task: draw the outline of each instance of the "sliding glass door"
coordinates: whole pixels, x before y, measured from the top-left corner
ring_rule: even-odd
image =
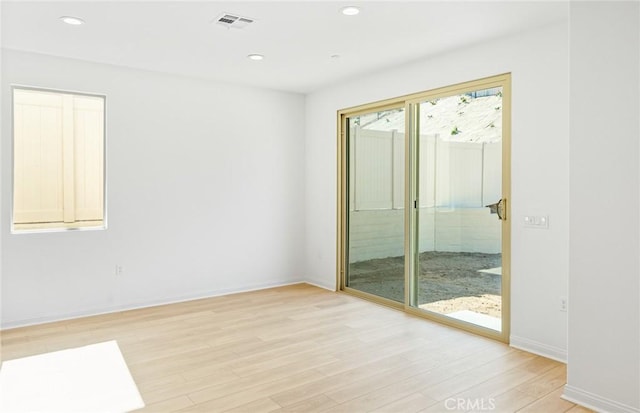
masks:
[[[340,289],[420,315],[506,341],[508,336],[509,314],[509,230],[508,209],[509,186],[510,75],[500,76],[456,85],[340,113],[340,246],[339,275]]]
[[[411,306],[442,316],[499,332],[502,328],[502,227],[506,212],[502,186],[503,130],[503,86],[489,88],[468,90],[417,101],[412,105],[417,121],[413,137],[415,166],[414,188],[417,205],[415,212],[415,265],[412,277],[412,289]]]
[[[405,239],[404,224],[405,123],[404,106],[373,111],[346,117],[345,124],[348,149],[348,185],[349,189],[348,204],[348,266],[346,286],[358,291],[363,292],[400,303],[404,303],[405,293],[404,240]]]

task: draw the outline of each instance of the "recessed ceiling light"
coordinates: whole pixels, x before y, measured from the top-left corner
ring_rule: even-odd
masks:
[[[81,25],[85,23],[84,20],[81,19],[77,17],[69,16],[63,16],[59,18],[65,23],[71,25]]]
[[[342,14],[349,16],[351,16],[356,15],[360,13],[360,9],[358,7],[352,6],[348,6],[341,9]]]
[[[264,58],[264,56],[260,54],[249,54],[247,57],[251,60],[258,61],[263,60]]]

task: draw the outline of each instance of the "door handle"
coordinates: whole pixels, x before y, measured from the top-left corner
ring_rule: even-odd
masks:
[[[497,210],[497,214],[499,219],[505,221],[506,221],[507,217],[507,199],[503,198],[498,201]]]
[[[503,198],[504,199],[501,199],[497,202],[493,204],[488,205],[484,206],[490,208],[490,213],[493,214],[497,214],[499,220],[503,220],[503,221],[507,219],[507,200]]]

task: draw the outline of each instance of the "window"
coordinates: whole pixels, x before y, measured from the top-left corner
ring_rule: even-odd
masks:
[[[105,96],[92,95],[14,87],[13,92],[13,230],[72,229],[83,227],[104,227],[104,187],[105,165],[104,158],[105,136]]]

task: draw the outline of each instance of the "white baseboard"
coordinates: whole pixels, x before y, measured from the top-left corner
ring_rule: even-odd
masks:
[[[598,412],[607,413],[640,413],[640,408],[637,408],[620,403],[574,387],[569,385],[565,385],[563,394],[561,398],[573,403],[575,403]]]
[[[89,308],[77,311],[24,319],[2,322],[0,329],[2,330],[73,319],[84,317],[99,315],[162,305],[171,304],[195,300],[258,290],[304,283],[307,281],[302,280],[293,280],[246,285],[233,288],[206,291],[171,297],[165,297],[158,299],[135,302],[100,308]]]
[[[323,283],[311,281],[312,280],[305,280],[304,283],[315,286],[319,288],[320,288],[334,292],[337,291],[336,286],[334,285],[330,286]]]
[[[510,340],[510,346],[519,349],[535,354],[567,364],[567,350],[528,339],[511,335]]]

